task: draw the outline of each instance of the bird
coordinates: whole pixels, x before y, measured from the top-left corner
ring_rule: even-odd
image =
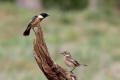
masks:
[[[71,52],[65,51],[60,54],[64,55],[64,60],[65,64],[69,67],[72,67],[72,70],[69,72],[71,72],[77,67],[81,65],[86,66],[88,65],[84,64],[80,64],[79,62],[72,58],[71,54],[69,53]]]
[[[33,28],[34,33],[35,32],[34,27],[38,27],[36,26],[39,25],[40,22],[44,19],[49,16],[47,13],[41,13],[41,14],[34,16],[30,22],[29,23],[26,29],[23,34],[25,36],[29,36],[31,28],[32,30]]]

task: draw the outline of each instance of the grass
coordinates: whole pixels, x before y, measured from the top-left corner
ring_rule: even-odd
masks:
[[[74,73],[78,76],[79,80],[108,80],[106,79],[113,80],[118,80],[120,79],[117,75],[113,75],[118,72],[114,70],[114,65],[115,63],[119,64],[120,51],[120,39],[119,35],[120,33],[119,29],[120,23],[119,24],[120,19],[119,18],[120,16],[111,14],[110,16],[103,12],[92,12],[87,10],[82,12],[78,11],[60,12],[62,11],[54,10],[46,10],[45,12],[49,13],[51,16],[45,19],[41,24],[43,28],[45,39],[52,57],[55,62],[60,65],[64,68],[69,70],[69,68],[64,64],[62,56],[56,55],[57,52],[67,50],[71,52],[72,56],[76,59],[81,63],[89,64],[88,65],[88,67],[84,68],[85,67],[77,68]],[[22,34],[32,16],[37,14],[40,12],[31,12],[27,10],[21,9],[19,9],[16,5],[9,3],[0,3],[0,15],[2,19],[1,21],[0,19],[0,79],[3,80],[37,80],[41,79],[42,80],[47,80],[39,69],[35,61],[32,52],[33,48],[32,41],[35,39],[33,31],[31,31],[31,35],[28,37],[23,37]],[[112,74],[112,69],[115,72],[113,73]],[[117,69],[120,70],[120,68]],[[113,68],[111,69],[112,66]]]

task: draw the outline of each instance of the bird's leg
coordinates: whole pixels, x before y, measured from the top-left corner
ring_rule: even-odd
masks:
[[[75,67],[70,71],[71,73],[75,68]]]
[[[34,28],[32,28],[35,34],[36,36],[36,30],[35,32]]]

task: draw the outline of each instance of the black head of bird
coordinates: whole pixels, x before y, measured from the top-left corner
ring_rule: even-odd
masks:
[[[42,14],[38,15],[38,17],[43,18],[45,18],[49,16],[47,13],[40,13]]]

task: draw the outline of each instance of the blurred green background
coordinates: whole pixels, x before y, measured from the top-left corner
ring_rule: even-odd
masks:
[[[22,35],[28,24],[31,18],[32,17],[37,14],[40,14],[41,12],[45,12],[51,15],[42,22],[41,25],[44,32],[44,36],[50,53],[51,53],[51,56],[56,63],[60,65],[64,68],[68,70],[71,70],[64,64],[63,60],[63,56],[58,55],[55,53],[66,50],[70,51],[72,56],[81,63],[86,64],[88,64],[88,67],[82,67],[78,68],[74,71],[78,78],[78,80],[120,80],[120,24],[120,0],[0,0],[0,80],[47,80],[43,74],[40,70],[35,60],[32,51],[33,53],[33,45],[32,43],[35,38],[33,31],[31,29],[31,33],[29,37],[25,37]]]

